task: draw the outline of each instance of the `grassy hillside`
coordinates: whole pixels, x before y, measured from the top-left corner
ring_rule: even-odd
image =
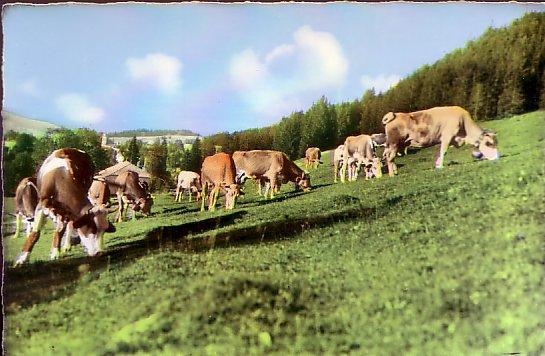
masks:
[[[329,166],[325,164],[311,174],[315,188],[309,193],[293,193],[287,185],[273,202],[253,195],[254,185],[247,184],[247,193],[234,212],[198,213],[196,203],[174,204],[169,196],[157,196],[154,216],[147,219],[117,224],[118,232],[109,235],[105,269],[85,273],[94,264],[88,261],[75,268],[76,281],[50,294],[43,294],[33,306],[22,307],[9,296],[17,289],[31,293],[45,287],[25,282],[26,277],[55,265],[46,274],[52,274],[82,254],[78,247],[63,261],[42,263],[49,251],[49,237],[39,242],[23,274],[9,269],[5,289],[8,298],[6,346],[9,353],[63,353],[103,354],[120,352],[222,354],[273,352],[282,353],[335,353],[394,354],[543,353],[544,259],[543,191],[545,176],[543,161],[545,112],[540,111],[485,124],[498,132],[502,158],[497,162],[472,161],[469,147],[449,150],[444,170],[433,170],[434,148],[400,158],[398,177],[333,185]],[[132,245],[157,225],[165,228],[147,237],[164,236],[160,249],[150,241],[142,246],[138,256],[122,261],[113,251]],[[12,260],[23,240],[7,239],[6,257]],[[203,225],[189,232],[183,227],[200,220]],[[165,239],[168,231],[179,231],[180,239]],[[196,241],[206,241],[211,248],[200,248]]]
[[[6,111],[2,111],[3,123],[4,132],[13,131],[31,134],[35,136],[40,136],[44,134],[49,129],[55,129],[60,127],[54,124],[47,122],[28,118]]]

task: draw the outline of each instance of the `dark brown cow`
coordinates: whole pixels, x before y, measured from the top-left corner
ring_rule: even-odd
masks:
[[[383,117],[382,122],[385,126],[387,140],[384,155],[387,161],[390,176],[394,175],[397,170],[394,161],[398,151],[407,146],[418,147],[428,147],[440,144],[440,148],[435,163],[436,168],[442,168],[445,153],[450,145],[460,146],[466,143],[475,146],[473,155],[477,158],[483,158],[494,160],[499,158],[495,134],[480,128],[472,119],[469,113],[464,109],[458,106],[450,106],[448,107],[435,107],[430,109],[408,113],[397,113],[389,112]]]
[[[150,213],[153,203],[153,199],[147,188],[147,184],[140,183],[138,173],[131,171],[121,173],[115,180],[114,183],[109,183],[115,186],[117,199],[119,204],[117,220],[121,222],[128,209],[129,205],[132,208],[133,212],[132,218],[135,219],[135,212],[139,211],[146,215]]]
[[[93,256],[102,250],[102,239],[104,232],[116,231],[114,227],[107,221],[107,210],[102,206],[93,206],[86,195],[92,183],[93,167],[90,157],[84,152],[73,148],[63,148],[55,151],[45,159],[37,174],[38,202],[36,209],[34,225],[23,246],[21,253],[15,261],[15,265],[21,265],[26,261],[40,235],[41,230],[48,216],[54,221],[56,228],[53,237],[51,253],[51,259],[57,258],[59,253],[60,238],[69,223],[77,233],[89,256]]]
[[[267,150],[254,150],[252,151],[236,151],[233,155],[237,171],[237,175],[244,175],[260,181],[268,181],[269,183],[265,195],[270,191],[270,198],[274,197],[274,191],[283,183],[290,182],[294,182],[296,186],[306,191],[310,188],[310,177],[300,168],[286,156],[283,152]]]
[[[38,205],[38,191],[36,185],[36,178],[28,177],[21,180],[17,187],[15,195],[15,205],[16,225],[16,229],[14,237],[15,238],[19,237],[24,218],[27,236],[30,232],[33,224],[36,206]]]
[[[212,211],[215,209],[220,190],[225,192],[226,199],[225,204],[227,209],[234,209],[236,202],[236,197],[241,195],[238,183],[236,179],[236,169],[232,157],[226,153],[221,152],[211,156],[206,157],[203,162],[201,172],[202,196],[201,211],[205,211],[205,203],[206,197],[209,191],[209,196],[208,209]]]

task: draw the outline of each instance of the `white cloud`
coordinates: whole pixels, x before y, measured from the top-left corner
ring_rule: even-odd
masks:
[[[400,76],[395,74],[387,75],[380,74],[380,75],[373,77],[364,74],[361,78],[361,83],[364,89],[365,90],[369,89],[374,88],[377,93],[385,92],[386,91],[397,84],[401,80]]]
[[[179,89],[182,83],[181,72],[184,65],[177,58],[160,53],[151,53],[142,58],[135,58],[131,57],[126,60],[126,65],[131,79],[150,85],[168,94],[173,94]]]
[[[231,60],[229,71],[232,85],[239,90],[242,97],[257,113],[270,117],[277,117],[302,108],[329,91],[338,89],[345,84],[348,67],[348,62],[338,41],[331,33],[313,30],[310,26],[302,26],[293,33],[293,42],[280,44],[261,56],[251,49],[247,49],[234,55]]]
[[[57,107],[65,116],[71,120],[86,124],[92,124],[100,122],[105,116],[104,110],[99,107],[92,105],[85,96],[74,93],[67,94],[63,94],[56,99],[56,103]]]
[[[34,97],[39,97],[40,93],[38,89],[36,81],[33,79],[29,79],[25,81],[20,83],[17,87],[19,91],[23,93]]]

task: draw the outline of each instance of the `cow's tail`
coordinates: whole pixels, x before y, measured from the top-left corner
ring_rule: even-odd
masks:
[[[396,118],[396,114],[392,112],[388,112],[382,119],[382,124],[385,125],[390,122],[394,120]]]

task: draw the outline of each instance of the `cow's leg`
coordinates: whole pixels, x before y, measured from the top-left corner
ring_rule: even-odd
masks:
[[[440,148],[435,163],[435,168],[439,169],[443,168],[444,160],[444,156],[452,139],[451,137],[447,140],[443,138],[441,142]]]
[[[203,183],[202,187],[201,200],[202,198],[201,205],[201,212],[204,212],[205,210],[205,203],[207,195],[207,183]]]
[[[389,176],[392,177],[396,174],[397,174],[397,167],[394,162],[395,159],[397,154],[397,146],[390,145],[392,146],[387,146],[387,147],[384,152],[384,158],[386,158],[388,169]]]
[[[215,211],[216,206],[218,197],[219,195],[220,187],[216,185],[212,191],[211,198],[211,202],[208,210]]]
[[[16,266],[22,265],[27,259],[35,244],[38,240],[40,236],[41,231],[44,225],[46,220],[46,216],[43,212],[41,208],[37,208],[35,215],[35,222],[33,228],[31,232],[27,237],[21,252],[17,258],[14,264]]]
[[[345,183],[345,177],[347,173],[347,169],[348,165],[347,164],[347,160],[345,156],[345,160],[344,158],[343,163],[340,171],[340,175],[341,183]]]
[[[73,232],[73,227],[72,222],[68,222],[63,236],[62,238],[61,247],[61,253],[65,253],[71,249],[71,239]]]
[[[260,197],[262,194],[262,182],[260,178],[257,178],[256,180],[258,188],[257,192]]]
[[[20,234],[22,225],[22,215],[19,213],[17,213],[16,216],[16,230],[14,235],[13,238],[18,238]]]
[[[121,192],[117,192],[116,195],[117,195],[118,205],[118,217],[117,221],[120,222],[124,221],[123,220],[123,205],[124,203],[122,198],[122,194],[119,193]]]
[[[179,197],[180,199],[180,187],[181,186],[177,185],[175,195],[175,202],[179,202],[180,201]]]
[[[56,226],[55,230],[53,234],[52,244],[51,247],[50,260],[54,260],[58,258],[61,239],[66,229],[66,223],[62,222],[59,218],[59,220],[56,224]]]
[[[275,175],[273,175],[269,180],[270,200],[271,199],[275,198],[274,197],[275,188],[277,184],[277,179]]]
[[[192,202],[192,192],[191,188],[189,188],[188,193],[189,198],[189,202]]]
[[[135,212],[134,208],[130,209],[132,210],[132,215],[131,220],[134,221],[136,220],[136,210]],[[127,210],[128,212],[128,207],[129,207],[127,203]]]

